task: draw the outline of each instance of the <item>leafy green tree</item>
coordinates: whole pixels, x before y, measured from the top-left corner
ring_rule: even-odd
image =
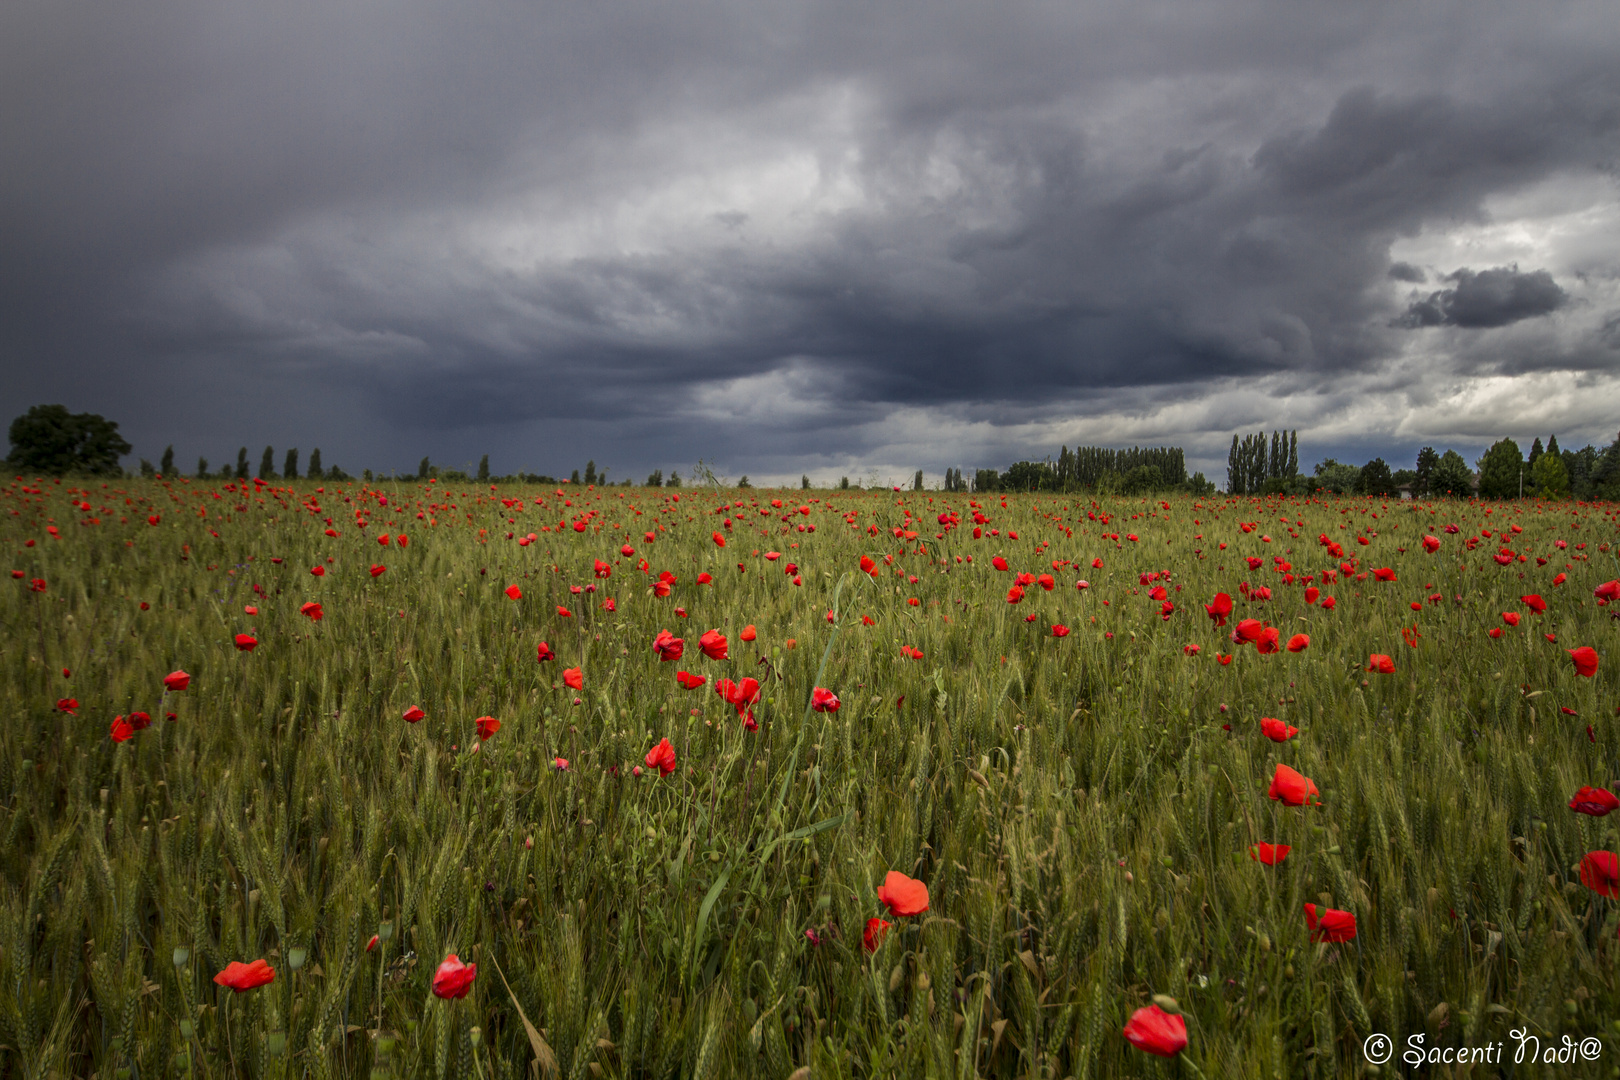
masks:
[[[914,491],[924,491],[924,475],[923,470],[918,469],[915,474],[912,489]]]
[[[1568,495],[1570,488],[1569,476],[1561,455],[1549,450],[1538,457],[1534,465],[1530,469],[1537,493],[1545,497],[1559,499]]]
[[[1473,482],[1473,475],[1464,458],[1454,450],[1447,450],[1436,462],[1430,481],[1429,494],[1439,496],[1467,497],[1472,494]]]
[[[1340,494],[1356,491],[1359,480],[1360,469],[1352,465],[1340,463],[1330,457],[1314,467],[1314,487]]]
[[[667,486],[677,488],[681,486],[681,479],[676,471],[672,470],[668,479]],[[574,478],[577,483],[577,471]]]
[[[140,474],[143,478],[150,479],[156,475],[156,469],[149,460],[142,458],[139,461],[139,470]]]
[[[428,456],[424,456],[419,465],[416,479],[424,481],[430,477],[432,467]]]
[[[646,486],[651,487],[663,487],[663,477],[662,470],[658,469],[653,471],[648,477],[646,482]]]
[[[321,479],[325,477],[322,468],[321,450],[317,447],[311,453],[308,466],[307,477],[313,479]]]
[[[248,479],[250,474],[247,449],[246,446],[239,448],[235,470],[235,478],[239,480],[244,480]]]
[[[752,486],[746,473],[739,478],[736,486],[740,489],[750,488]]]
[[[1358,494],[1377,496],[1389,496],[1395,494],[1395,486],[1392,472],[1381,457],[1376,457],[1361,468],[1357,481],[1356,490]]]
[[[9,431],[11,447],[6,463],[16,471],[52,475],[79,472],[95,475],[118,475],[121,471],[117,460],[133,448],[117,432],[118,425],[97,414],[89,413],[70,414],[63,405],[35,405],[11,423]]]
[[[842,476],[838,486],[840,490],[849,490],[851,485],[848,476]]]
[[[1515,498],[1520,495],[1524,463],[1522,452],[1516,442],[1509,438],[1504,438],[1491,446],[1476,464],[1480,474],[1479,495],[1483,498],[1493,498],[1502,499]]]
[[[598,479],[594,460],[588,460],[584,476],[584,483],[588,486],[596,484]]]
[[[209,462],[205,457],[199,456],[196,468],[196,478],[201,479],[207,479],[209,472]]]
[[[1393,481],[1396,489],[1406,486],[1415,496],[1416,490],[1416,472],[1412,469],[1398,469],[1393,472]]]
[[[1533,438],[1533,442],[1525,462],[1527,474],[1533,473],[1534,467],[1539,459],[1545,451],[1539,436]]]
[[[807,474],[801,474],[801,490],[811,490],[811,484],[810,479]]]
[[[480,482],[486,482],[490,479],[489,458],[487,453],[482,456],[479,464],[476,479]]]
[[[287,451],[282,472],[283,477],[289,479],[296,479],[299,475],[299,452],[297,448],[292,448]]]
[[[1056,477],[1052,467],[1044,463],[1022,461],[1012,464],[999,479],[1000,490],[1015,491],[1037,491],[1055,487]]]
[[[580,471],[576,469],[572,471],[569,483],[577,485],[581,483]]]
[[[258,472],[258,478],[264,480],[274,479],[276,476],[273,459],[274,454],[272,446],[266,446],[263,452]]]
[[[1431,446],[1425,446],[1419,451],[1414,472],[1413,491],[1415,497],[1426,497],[1430,494],[1434,470],[1440,457]]]
[[[159,471],[164,477],[172,476],[174,471],[174,453],[172,444],[166,448],[159,465]]]

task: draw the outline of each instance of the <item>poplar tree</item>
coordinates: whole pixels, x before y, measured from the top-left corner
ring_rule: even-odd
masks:
[[[167,477],[172,475],[174,471],[174,452],[172,444],[165,448],[160,463],[158,472]]]
[[[299,476],[298,469],[299,452],[297,448],[291,448],[286,453],[282,475],[288,479],[295,479]]]
[[[325,478],[322,469],[321,453],[318,447],[312,450],[308,465],[307,476],[312,479],[318,479]]]
[[[268,480],[275,478],[273,459],[273,448],[267,445],[263,452],[258,472],[258,479]]]

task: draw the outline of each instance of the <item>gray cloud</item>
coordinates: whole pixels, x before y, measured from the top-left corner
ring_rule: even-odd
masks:
[[[1523,274],[1515,267],[1489,269],[1477,272],[1464,268],[1446,276],[1446,280],[1458,283],[1454,288],[1436,291],[1410,304],[1397,324],[1409,328],[1450,325],[1468,328],[1499,328],[1522,320],[1551,314],[1569,303],[1570,297],[1544,269]]]
[[[590,455],[628,474],[702,457],[756,476],[912,462],[931,468],[1045,455],[1060,441],[1178,441],[1220,459],[1232,429],[1290,425],[1339,439],[1363,376],[1389,418],[1362,430],[1404,446],[1432,399],[1464,400],[1473,380],[1561,372],[1614,376],[1615,244],[1590,244],[1502,202],[1528,190],[1582,193],[1563,219],[1620,240],[1612,150],[1620,125],[1619,32],[1603,10],[1572,4],[1537,13],[1223,0],[1195,11],[1171,2],[1062,8],[942,3],[924,14],[817,0],[538,9],[485,0],[449,12],[415,0],[388,9],[171,0],[102,12],[72,0],[0,12],[0,129],[11,165],[0,173],[0,412],[51,399],[110,414],[147,457],[174,441],[182,460],[246,443],[315,446],[347,467],[409,468],[422,455],[557,472]],[[1490,339],[1546,326],[1533,370]],[[1469,255],[1401,256],[1395,249],[1466,234]],[[1463,263],[1544,268],[1459,270],[1423,298],[1402,290]],[[1480,330],[1475,342],[1401,332],[1422,325]],[[1507,212],[1535,242],[1523,252],[1504,239]]]

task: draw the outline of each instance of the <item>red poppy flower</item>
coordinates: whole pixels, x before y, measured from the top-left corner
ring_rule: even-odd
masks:
[[[188,689],[191,676],[182,670],[177,670],[164,677],[163,682],[166,690],[178,692]]]
[[[1349,941],[1356,937],[1356,920],[1354,915],[1345,911],[1305,903],[1304,911],[1312,942],[1336,943]]]
[[[868,953],[874,953],[881,947],[891,923],[878,917],[872,917],[867,920],[863,934],[863,948]]]
[[[1280,631],[1275,627],[1264,627],[1255,642],[1256,648],[1259,653],[1264,655],[1271,654],[1281,651],[1280,638]]]
[[[833,692],[823,687],[815,687],[812,694],[812,709],[817,712],[836,712],[840,707],[841,703]]]
[[[716,629],[712,629],[702,634],[699,640],[700,649],[708,658],[716,660],[725,660],[728,656],[728,643],[726,637]]]
[[[555,659],[555,654],[547,642],[542,641],[538,644],[537,655],[537,662],[545,662]]]
[[[573,690],[580,691],[583,687],[583,682],[582,669],[578,667],[564,669],[563,676],[564,684]]]
[[[694,674],[684,671],[678,671],[676,677],[679,684],[686,689],[695,689],[704,685],[707,681],[707,677]]]
[[[425,718],[425,712],[419,706],[413,705],[404,710],[402,717],[406,722],[414,724]]]
[[[464,964],[455,953],[451,953],[436,969],[432,983],[432,993],[442,999],[460,999],[466,997],[476,977],[477,964]]]
[[[726,545],[726,539],[720,532],[716,531],[712,533],[712,540],[717,547],[724,548]]]
[[[321,565],[316,565],[310,569],[310,575],[317,577],[322,577],[325,573],[325,568]]]
[[[1267,843],[1258,843],[1250,846],[1249,853],[1252,860],[1256,860],[1267,866],[1273,866],[1282,863],[1292,848],[1288,845],[1278,845]]]
[[[56,707],[59,711],[69,715],[76,715],[76,711],[79,707],[79,702],[73,698],[63,698],[58,701]]]
[[[1035,583],[1040,585],[1041,588],[1046,591],[1053,591],[1055,588],[1055,580],[1051,574],[1043,574],[1036,578]]]
[[[1591,678],[1595,673],[1599,663],[1598,653],[1591,647],[1587,646],[1568,651],[1578,676]]]
[[[558,605],[556,608],[557,615],[562,618],[572,618],[572,612],[564,606]]]
[[[1440,539],[1432,535],[1425,535],[1422,540],[1422,545],[1425,551],[1431,554],[1435,553],[1441,545]]]
[[[860,570],[875,579],[879,576],[876,562],[869,556],[864,555],[860,557],[859,566]]]
[[[757,636],[757,631],[754,625],[751,624],[744,627],[739,634],[740,641],[748,642],[756,641]]]
[[[752,677],[747,677],[738,682],[734,683],[729,680],[721,680],[715,683],[718,691],[723,683],[725,687],[722,696],[735,707],[740,715],[751,705],[760,701],[760,683]]]
[[[1204,605],[1209,616],[1213,620],[1216,627],[1224,627],[1233,607],[1233,602],[1231,596],[1223,591],[1215,595],[1211,603]]]
[[[560,771],[567,771],[570,766],[568,759],[560,757],[554,757],[553,762],[553,767]]]
[[[701,572],[696,579],[697,584],[704,585],[712,584],[712,576],[706,572]]]
[[[1324,610],[1333,610],[1336,604],[1335,599],[1330,596],[1322,600],[1321,605]]]
[[[1061,624],[1053,624],[1051,628],[1051,635],[1055,638],[1062,638],[1068,636],[1071,632],[1069,627]]]
[[[1546,611],[1547,605],[1543,598],[1538,594],[1531,594],[1520,597],[1521,602],[1533,612],[1539,614]]]
[[[1396,669],[1392,658],[1384,654],[1370,654],[1369,663],[1365,670],[1382,674],[1393,674]]]
[[[887,873],[884,883],[877,891],[877,899],[893,913],[899,916],[917,915],[927,911],[929,907],[928,889],[924,883],[892,869]]]
[[[684,640],[676,637],[666,629],[658,633],[653,644],[653,649],[662,663],[680,659],[684,650]]]
[[[382,565],[375,565],[375,564],[370,567],[370,575],[372,578],[376,578],[382,575],[386,571],[386,567]]]
[[[596,579],[606,579],[610,577],[612,572],[612,565],[599,559],[594,560],[593,574]]]
[[[1315,805],[1311,802],[1312,796],[1319,796],[1319,791],[1314,783],[1289,766],[1279,763],[1276,768],[1268,793],[1270,799],[1281,802],[1287,806]]]
[[[143,730],[151,725],[152,720],[149,714],[145,712],[132,712],[127,719],[130,724],[135,731]]]
[[[504,590],[506,595],[513,600],[518,600],[522,598],[522,591],[518,585],[512,584]]]
[[[925,657],[922,650],[913,647],[909,645],[902,645],[900,649],[902,656],[910,659],[921,660]]]
[[[135,729],[123,716],[117,716],[111,725],[109,735],[114,742],[120,743],[132,737]]]
[[[501,722],[492,716],[484,716],[477,719],[475,723],[480,739],[486,741],[501,728]]]
[[[657,768],[662,776],[667,776],[676,769],[676,756],[675,751],[668,738],[664,737],[661,742],[651,749],[645,757],[644,762],[648,768]]]
[[[1594,596],[1602,600],[1611,601],[1620,600],[1620,580],[1612,580],[1598,586],[1594,591]],[[1557,579],[1563,579],[1564,575],[1560,574]],[[1560,583],[1560,580],[1555,580],[1555,584]]]
[[[1232,661],[1232,656],[1229,654],[1217,654],[1216,658],[1222,666],[1228,666]]]
[[[1308,648],[1310,644],[1310,640],[1309,636],[1303,633],[1292,635],[1287,644],[1288,651],[1295,653],[1301,652]]]
[[[1174,1057],[1187,1047],[1186,1023],[1182,1016],[1164,1012],[1157,1003],[1135,1010],[1122,1031],[1123,1037],[1139,1050],[1166,1058]]]
[[[1009,569],[1009,565],[1004,557],[998,555],[991,558],[992,565],[996,570],[1005,572]]]
[[[1239,621],[1232,634],[1232,641],[1239,643],[1252,643],[1258,641],[1264,629],[1263,623],[1257,619],[1248,618]]]
[[[245,614],[252,616],[257,616],[259,613],[259,608],[255,605],[245,605],[243,609]]]
[[[236,634],[234,641],[235,646],[239,651],[250,652],[257,646],[258,642],[254,637],[246,634]]]
[[[390,542],[390,538],[388,534],[379,534],[376,539],[379,546],[387,546]]]
[[[1575,812],[1595,817],[1605,816],[1616,809],[1620,809],[1620,801],[1610,790],[1583,786],[1569,802],[1569,808]]]
[[[307,602],[300,607],[300,613],[314,621],[320,621],[323,617],[322,605],[318,602]]]
[[[1314,586],[1306,587],[1304,595],[1305,600],[1307,604],[1314,604],[1320,595],[1320,590]]]
[[[1579,873],[1582,884],[1600,895],[1610,898],[1620,898],[1620,859],[1613,853],[1607,851],[1591,852],[1584,856],[1579,865]]]
[[[249,963],[231,962],[213,978],[215,983],[239,993],[274,982],[276,971],[263,959],[258,959]]]
[[[1285,742],[1298,733],[1298,729],[1280,720],[1273,718],[1261,718],[1261,731],[1267,738],[1279,743]]]

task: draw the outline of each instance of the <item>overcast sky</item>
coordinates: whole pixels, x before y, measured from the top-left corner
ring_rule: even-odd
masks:
[[[788,0],[522,3],[503,0],[147,0],[134,4],[11,0],[0,13],[0,422],[46,401],[104,414],[152,461],[172,442],[181,468],[296,446],[354,472],[475,463],[565,475],[591,457],[616,480],[708,461],[730,478],[894,479],[1056,455],[1059,445],[1178,445],[1220,484],[1232,433],[1297,427],[1302,460],[1386,458],[1399,468],[1425,443],[1475,456],[1495,438],[1556,434],[1565,449],[1614,440],[1620,419],[1620,22],[1612,1],[1528,4],[1221,0],[857,3]]]

